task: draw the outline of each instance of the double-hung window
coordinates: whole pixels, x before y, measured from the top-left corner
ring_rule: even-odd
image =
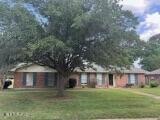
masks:
[[[136,75],[134,74],[130,74],[129,77],[129,83],[132,84],[136,84]]]
[[[33,86],[33,73],[27,73],[26,76],[26,86]]]
[[[82,75],[81,73],[81,84],[87,84],[87,74],[83,73]]]
[[[97,78],[97,83],[98,85],[102,85],[102,74],[97,74],[96,80]]]

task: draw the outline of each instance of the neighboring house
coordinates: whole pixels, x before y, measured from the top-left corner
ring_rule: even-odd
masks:
[[[97,66],[95,66],[95,69],[89,68],[84,71],[82,71],[78,69],[68,78],[71,79],[75,79],[77,82],[77,87],[87,86],[89,87],[93,87],[94,85],[99,88],[118,87],[125,87],[127,83],[128,84],[135,84],[133,85],[145,84],[145,73],[146,71],[139,69],[124,70],[121,74],[119,74],[107,71],[101,67]],[[22,64],[10,71],[14,73],[14,88],[46,88],[50,87],[55,88],[57,87],[58,74],[56,70],[50,68],[45,66],[42,66],[34,64]]]
[[[158,70],[155,70],[146,74],[146,84],[149,84],[151,80],[152,81],[157,81],[160,85],[160,69],[156,69]]]

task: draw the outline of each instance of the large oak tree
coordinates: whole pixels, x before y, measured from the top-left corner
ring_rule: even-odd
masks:
[[[125,67],[132,64],[136,57],[136,53],[138,50],[139,40],[139,36],[136,34],[135,29],[136,25],[138,24],[137,19],[130,11],[126,11],[122,10],[122,6],[118,4],[119,0],[23,0],[14,0],[14,4],[11,6],[6,3],[1,3],[2,8],[0,10],[0,20],[2,31],[0,42],[0,63],[1,67],[15,64],[21,62],[31,62],[39,64],[48,66],[57,70],[59,74],[59,84],[58,95],[63,97],[64,93],[64,82],[73,71],[77,68],[83,69],[93,63],[100,65],[107,68],[111,65],[114,66]],[[47,19],[45,22],[43,18]]]

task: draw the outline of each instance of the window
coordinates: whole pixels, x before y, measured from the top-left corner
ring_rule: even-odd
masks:
[[[130,78],[129,79],[131,80],[129,80],[131,84],[135,84],[136,82],[136,75],[134,74],[130,74]]]
[[[87,74],[81,74],[81,84],[87,84]]]
[[[33,86],[33,73],[27,73],[26,76],[26,86]]]
[[[97,74],[97,85],[102,85],[102,74]]]
[[[53,73],[48,73],[48,82],[47,84],[49,87],[53,87],[54,85],[55,78],[55,74]]]

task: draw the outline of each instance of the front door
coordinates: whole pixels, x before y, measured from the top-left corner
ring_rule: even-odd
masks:
[[[113,86],[114,85],[113,80],[113,74],[109,74],[109,86]]]

